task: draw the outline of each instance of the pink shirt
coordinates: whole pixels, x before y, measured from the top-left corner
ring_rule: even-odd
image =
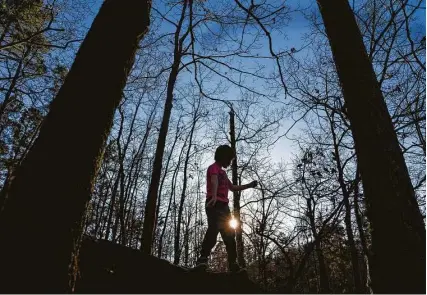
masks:
[[[230,188],[232,184],[230,180],[228,178],[226,173],[222,168],[219,163],[215,162],[215,163],[209,166],[207,170],[207,198],[213,197],[212,196],[212,191],[211,176],[214,175],[218,175],[217,201],[218,200],[219,201],[228,203],[229,202],[228,195],[229,188]]]

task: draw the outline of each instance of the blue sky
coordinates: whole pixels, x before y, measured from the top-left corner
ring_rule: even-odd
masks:
[[[302,38],[304,34],[309,31],[309,24],[302,13],[293,13],[291,20],[284,30],[286,35],[282,33],[277,35],[273,35],[274,48],[277,50],[289,49],[293,47],[297,49],[303,47],[303,42]],[[287,163],[290,159],[292,154],[295,150],[293,143],[284,137],[282,137],[271,151],[271,155],[274,161],[285,160]],[[305,12],[317,11],[317,3],[313,0],[302,0],[298,1],[292,1],[290,5],[296,5],[293,3],[299,3],[299,8],[306,8]],[[86,26],[89,28],[93,20],[93,17],[97,12],[103,0],[94,0],[92,7],[92,17],[86,20]],[[292,120],[285,120],[279,134],[284,132],[293,122]],[[422,20],[426,20],[425,9],[419,11],[417,16]],[[240,92],[236,89],[229,91],[228,97],[238,96]],[[265,46],[263,50],[265,55],[269,55],[267,43],[267,38],[264,38]],[[297,134],[299,131],[295,127],[289,134],[292,138],[292,134]],[[423,30],[425,31],[425,21],[421,22]],[[423,5],[425,8],[425,0]]]

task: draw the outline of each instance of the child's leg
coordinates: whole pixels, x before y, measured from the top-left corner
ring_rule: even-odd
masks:
[[[238,267],[236,260],[237,260],[237,253],[235,237],[235,233],[234,229],[230,226],[229,222],[231,218],[231,214],[227,203],[221,209],[219,213],[219,230],[227,250],[228,258],[228,264],[230,270],[236,270]]]
[[[215,206],[211,208],[207,208],[206,211],[208,219],[208,228],[205,235],[202,245],[202,248],[200,253],[200,257],[197,262],[207,263],[207,259],[210,254],[212,249],[215,245],[217,240],[217,238],[219,231],[217,219],[216,208],[216,204]]]

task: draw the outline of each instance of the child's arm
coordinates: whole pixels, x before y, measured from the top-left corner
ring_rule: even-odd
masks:
[[[249,188],[253,188],[257,186],[257,181],[255,180],[250,183],[243,185],[233,185],[230,181],[229,189],[232,191],[241,191]]]
[[[218,177],[215,173],[214,175],[211,175],[211,179],[212,191],[212,196],[208,203],[205,205],[208,207],[215,205],[216,201],[217,201],[217,197],[218,181]]]

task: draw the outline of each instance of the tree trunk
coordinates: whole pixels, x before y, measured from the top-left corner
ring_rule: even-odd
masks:
[[[238,262],[241,267],[246,267],[246,263],[244,257],[244,245],[242,231],[242,223],[240,219],[240,192],[234,191],[233,194],[233,214],[234,218],[239,222],[236,229],[236,236],[237,256]],[[234,118],[235,114],[233,109],[231,106],[230,115],[230,137],[231,147],[235,153],[235,157],[232,162],[232,181],[233,185],[237,185],[238,178],[237,165],[237,153],[236,148],[235,127],[235,123]]]
[[[144,216],[143,230],[141,240],[141,249],[143,253],[151,254],[156,220],[156,210],[158,191],[160,181],[164,151],[169,124],[172,107],[174,87],[179,73],[179,68],[182,56],[182,44],[183,40],[179,38],[183,21],[184,21],[187,4],[187,1],[184,1],[181,17],[175,33],[175,39],[174,58],[170,74],[168,80],[167,91],[164,109],[164,112],[157,143],[156,150],[151,179],[148,192]]]
[[[173,174],[171,184],[171,192],[168,206],[164,222],[162,231],[159,238],[158,247],[158,253],[157,254],[159,258],[161,258],[163,247],[163,241],[166,230],[168,223],[167,225],[168,220],[175,194],[176,183],[177,181],[177,176],[179,169],[183,152],[184,152],[184,149],[182,149],[178,159],[178,162]],[[183,145],[185,146],[186,141]]]
[[[16,178],[12,181],[8,198],[0,215],[0,265],[2,282],[0,286],[1,293],[63,293],[73,291],[77,270],[78,252],[82,234],[82,225],[95,178],[102,156],[103,149],[112,124],[114,112],[121,99],[123,90],[140,40],[149,28],[150,1],[132,0],[126,2],[115,0],[105,0],[76,56],[75,62],[57,96],[53,101],[48,114],[41,128],[39,136],[20,167],[16,171]]]
[[[165,167],[165,171],[162,178],[160,185],[158,196],[156,212],[156,218],[155,227],[154,231],[156,231],[158,226],[158,219],[160,208],[162,198],[161,197],[165,180],[168,172],[170,161],[172,157],[175,146],[178,140],[180,134],[179,131],[179,124],[180,120],[178,120],[178,122],[176,130],[176,134],[172,145],[171,150],[168,156]]]
[[[316,228],[314,212],[315,208],[315,204],[312,205],[312,198],[307,199],[307,215],[309,219],[310,227],[314,240],[316,256],[319,264],[319,274],[320,288],[319,293],[330,293],[329,277],[326,264],[324,258],[323,252],[321,246],[321,241],[320,236]]]
[[[138,180],[140,176],[142,168],[142,155],[144,154],[148,136],[151,128],[151,123],[147,123],[146,131],[145,132],[144,137],[140,144],[132,162],[132,165],[129,174],[129,182],[127,190],[127,198],[130,198],[129,212],[133,212],[128,214],[127,213],[125,224],[132,224],[132,230],[130,233],[128,243],[131,247],[133,238],[135,234],[136,229],[134,227],[134,222],[137,218],[135,214],[136,210],[136,203],[137,193],[136,193],[138,185]]]
[[[121,116],[119,129],[116,141],[118,156],[118,164],[119,166],[111,197],[109,215],[107,224],[106,239],[110,238],[109,237],[110,230],[112,230],[112,236],[111,241],[115,241],[117,231],[118,223],[119,210],[116,210],[116,200],[119,189],[120,181],[121,177],[123,173],[123,165],[124,157],[122,153],[120,141],[123,132],[124,122],[124,116],[122,111],[120,110],[121,106],[119,106],[119,112]],[[112,219],[114,212],[116,216],[112,227],[111,225]]]
[[[325,261],[322,249],[321,248],[321,244],[320,239],[316,238],[315,247],[316,245],[315,250],[317,258],[319,265],[319,274],[320,288],[319,293],[326,294],[332,292],[330,291],[329,282],[329,278]]]
[[[116,205],[116,198],[119,184],[120,176],[120,171],[119,171],[115,179],[111,195],[109,206],[108,217],[106,227],[105,239],[109,239],[111,229],[114,229],[114,227],[113,225],[112,227],[112,220],[114,212]],[[113,230],[112,239],[110,240],[114,240],[114,230]]]
[[[183,239],[184,247],[184,266],[187,267],[188,267],[189,262],[190,246],[190,227],[192,214],[188,211],[187,221],[185,225],[184,236],[184,241]]]
[[[129,132],[123,147],[123,150],[121,151],[120,137],[118,137],[117,142],[119,154],[120,174],[120,185],[119,204],[118,217],[120,224],[120,242],[122,245],[126,245],[126,212],[126,208],[129,195],[127,193],[129,190],[129,186],[131,182],[132,170],[132,165],[130,170],[128,168],[128,182],[125,186],[126,179],[126,175],[125,171],[124,164],[129,146],[131,142],[134,129],[135,122],[137,118],[139,109],[142,102],[143,95],[142,94],[135,107],[135,111],[132,118],[131,123],[129,127]],[[120,107],[119,111],[123,119],[124,118],[124,114]]]
[[[362,283],[360,275],[361,273],[359,263],[359,255],[355,244],[353,232],[352,228],[351,215],[351,209],[350,205],[348,191],[346,196],[344,194],[345,217],[344,218],[346,229],[347,236],[348,240],[348,246],[350,251],[351,257],[352,266],[353,274],[353,284],[354,288],[353,292],[358,294],[365,293]]]
[[[192,126],[190,132],[188,150],[187,148],[186,157],[184,162],[183,181],[183,185],[180,202],[178,211],[177,228],[174,239],[174,264],[178,265],[180,260],[181,252],[180,242],[182,218],[187,187],[187,175],[188,165],[190,157],[191,147],[192,149],[192,143],[194,132],[198,118],[198,111],[199,107],[198,105],[194,112]],[[200,99],[199,104],[200,106]]]
[[[350,194],[345,183],[344,174],[344,168],[341,162],[340,154],[339,149],[339,141],[336,134],[335,130],[334,111],[332,114],[328,114],[333,142],[334,150],[336,157],[336,165],[338,173],[338,180],[343,195],[343,199],[345,208],[345,215],[344,219],[348,241],[348,246],[351,257],[353,276],[353,281],[354,293],[360,294],[364,293],[364,289],[361,280],[360,274],[359,257],[357,249],[355,244],[353,232],[352,228],[351,213],[350,198]],[[327,110],[324,111],[328,112]]]
[[[354,206],[355,217],[358,229],[360,241],[362,248],[364,256],[365,263],[366,269],[366,277],[364,280],[366,288],[371,294],[371,281],[369,267],[371,264],[371,257],[372,257],[370,249],[368,247],[364,229],[363,226],[363,219],[362,221],[363,216],[361,216],[359,206],[359,170],[357,167],[356,172],[356,176],[354,190]]]
[[[322,15],[334,58],[349,116],[367,204],[368,217],[372,227],[372,263],[370,267],[373,291],[377,293],[425,293],[426,262],[425,255],[426,245],[425,241],[426,235],[424,222],[419,209],[403,155],[383,96],[372,66],[368,58],[361,34],[347,0],[317,0]]]
[[[163,245],[163,241],[167,226],[167,222],[169,217],[169,215],[171,208],[173,196],[172,192],[169,199],[169,202],[166,214],[165,219],[161,233],[159,237],[157,253],[157,257],[160,258],[162,258]]]
[[[105,208],[106,198],[106,194],[103,193],[107,190],[108,190],[107,175],[107,170],[106,168],[102,169],[101,167],[102,172],[101,177],[97,178],[102,180],[102,184],[100,185],[99,192],[98,200],[95,199],[93,202],[94,204],[96,201],[96,206],[93,213],[94,217],[94,223],[95,223],[93,232],[93,236],[96,237],[101,225],[102,218]]]
[[[147,121],[143,138],[139,145],[133,160],[132,162],[131,171],[134,168],[133,178],[131,179],[132,183],[129,188],[129,192],[131,195],[131,207],[133,202],[135,203],[132,212],[131,218],[137,218],[135,214],[136,210],[136,194],[138,183],[138,178],[140,177],[143,167],[142,162],[143,164],[143,156],[145,152],[147,145],[148,138],[150,134],[155,114],[157,103],[156,103]],[[129,239],[129,244],[132,245],[132,240],[136,230],[135,228],[131,233]],[[129,222],[129,215],[128,215],[126,223],[127,225]],[[138,235],[138,241],[139,239],[139,233],[135,233]]]
[[[285,293],[293,293],[295,292],[295,288],[304,271],[306,263],[308,262],[309,258],[312,253],[314,249],[315,244],[316,243],[313,242],[309,243],[305,249],[304,254],[297,267],[294,273],[295,274],[290,273],[290,279],[288,283],[289,287],[287,285],[286,288]]]

